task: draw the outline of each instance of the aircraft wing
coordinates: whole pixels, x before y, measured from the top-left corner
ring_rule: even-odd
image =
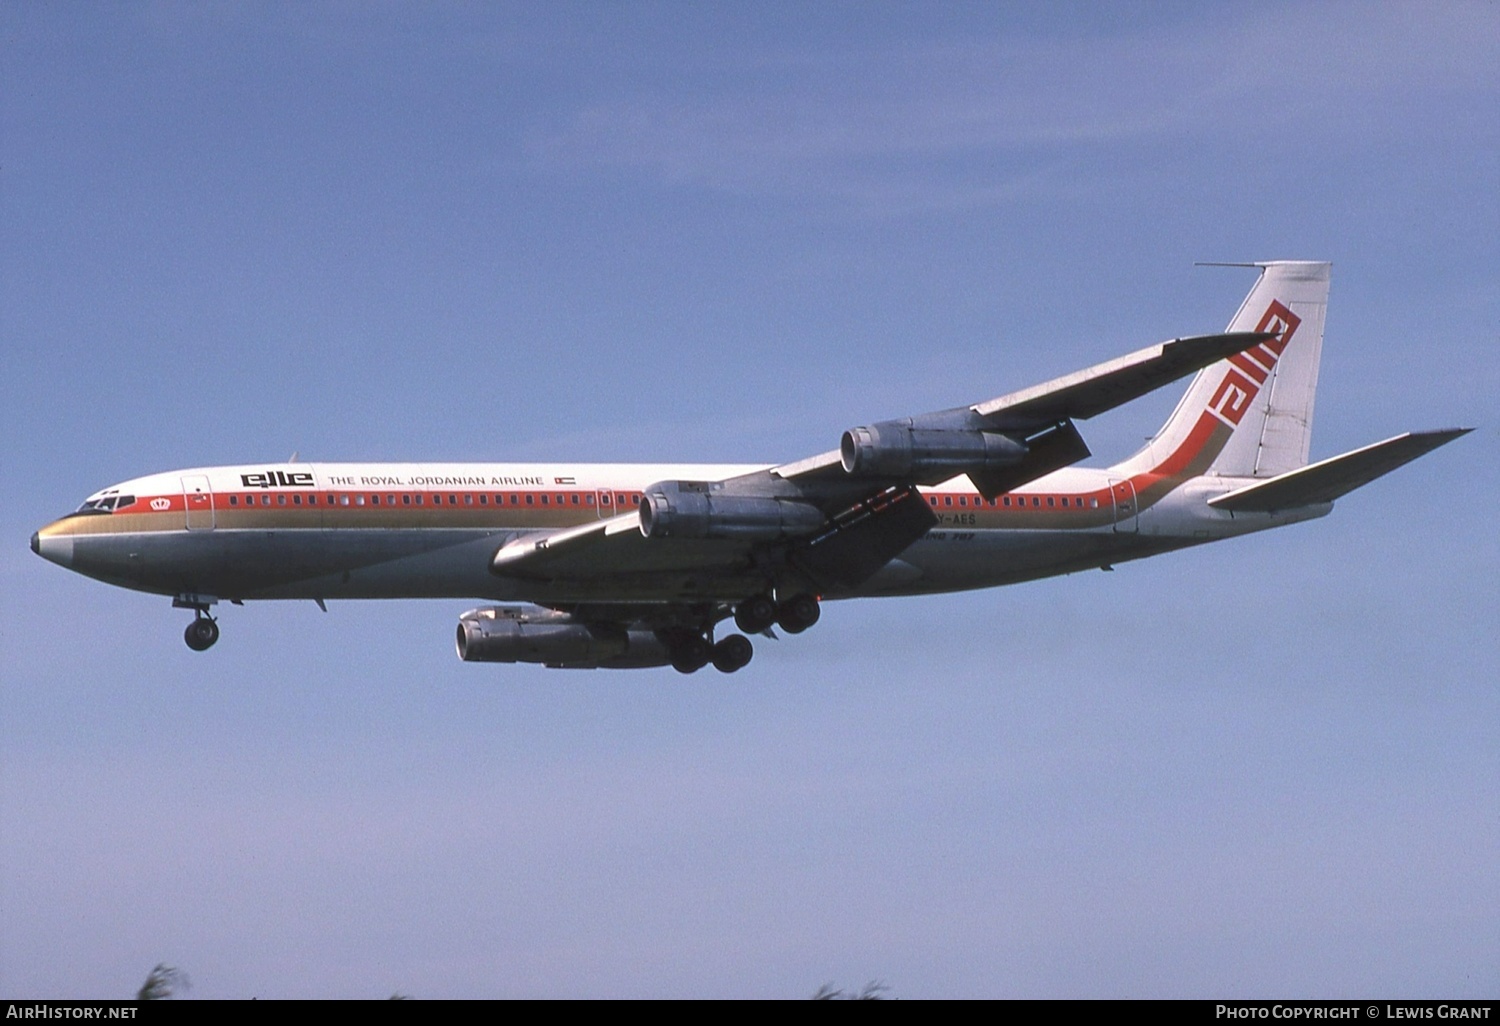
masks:
[[[573,528],[521,535],[505,544],[492,559],[495,574],[542,581],[595,581],[612,576],[632,580],[634,594],[648,581],[657,593],[682,598],[712,598],[769,573],[794,572],[819,591],[861,584],[937,522],[918,490],[965,474],[988,499],[1088,457],[1089,450],[1071,421],[1092,417],[1275,336],[1267,333],[1244,332],[1175,339],[1017,392],[968,406],[860,427],[844,433],[840,448],[792,463],[717,482],[662,481],[647,488],[642,509]]]
[[[1243,487],[1208,500],[1210,506],[1234,512],[1273,512],[1330,502],[1467,433],[1473,429],[1459,428],[1407,433]]]
[[[1025,425],[1068,418],[1087,419],[1124,404],[1234,354],[1276,337],[1273,333],[1241,332],[1174,339],[971,407],[994,426]]]
[[[1252,331],[1178,338],[1019,391],[968,406],[887,423],[898,434],[901,429],[975,432],[1021,439],[1030,452],[1010,467],[968,472],[974,484],[987,499],[1088,457],[1089,451],[1070,421],[1091,418],[1272,338],[1273,334]],[[784,480],[836,482],[847,478],[848,435],[840,448],[775,468],[769,473]],[[915,480],[919,484],[932,484],[969,471],[960,468],[933,480]]]

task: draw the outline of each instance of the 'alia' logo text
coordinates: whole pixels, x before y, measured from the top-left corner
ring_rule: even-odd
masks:
[[[1279,301],[1273,300],[1261,318],[1256,330],[1275,335],[1244,352],[1231,356],[1227,361],[1230,365],[1208,404],[1208,411],[1232,428],[1237,426],[1276,364],[1301,322],[1300,318]]]
[[[241,474],[241,480],[244,487],[264,488],[281,487],[314,487],[312,472],[287,472],[278,470],[257,473]]]

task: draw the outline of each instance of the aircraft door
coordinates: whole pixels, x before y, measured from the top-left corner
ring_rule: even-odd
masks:
[[[598,490],[595,494],[595,505],[597,516],[601,519],[609,519],[615,515],[616,509],[613,500],[613,493],[608,490]]]
[[[1128,480],[1110,479],[1111,496],[1114,508],[1114,531],[1118,533],[1138,533],[1139,525],[1136,493],[1132,482]]]
[[[182,478],[182,483],[186,516],[186,529],[191,530],[211,530],[216,526],[212,491],[206,476],[196,475]]]

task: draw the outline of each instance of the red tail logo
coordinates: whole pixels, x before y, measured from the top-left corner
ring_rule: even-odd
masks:
[[[1270,376],[1278,359],[1301,323],[1301,319],[1280,302],[1273,299],[1261,319],[1255,331],[1275,333],[1275,337],[1228,359],[1230,365],[1208,404],[1208,411],[1231,427],[1237,426],[1264,383]]]

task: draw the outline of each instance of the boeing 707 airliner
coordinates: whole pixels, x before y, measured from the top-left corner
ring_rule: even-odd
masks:
[[[1337,498],[1466,433],[1467,428],[1412,432],[1309,465],[1310,433],[1329,285],[1328,263],[1280,261],[1255,264],[1260,276],[1224,334],[1174,339],[1036,386],[971,405],[851,428],[833,451],[780,465],[370,464],[283,463],[189,469],[135,478],[93,494],[75,511],[32,535],[32,550],[54,563],[111,584],[168,596],[195,615],[184,636],[191,649],[205,651],[220,637],[214,605],[269,599],[466,598],[508,603],[471,610],[459,618],[456,647],[462,660],[586,668],[740,669],[751,660],[753,635],[808,630],[819,618],[823,601],[870,596],[905,596],[998,586],[1099,567],[1327,515]],[[1107,469],[1075,467],[1090,454],[1076,424],[1189,375],[1196,375],[1168,421],[1139,453]],[[726,619],[740,632],[715,635]]]

